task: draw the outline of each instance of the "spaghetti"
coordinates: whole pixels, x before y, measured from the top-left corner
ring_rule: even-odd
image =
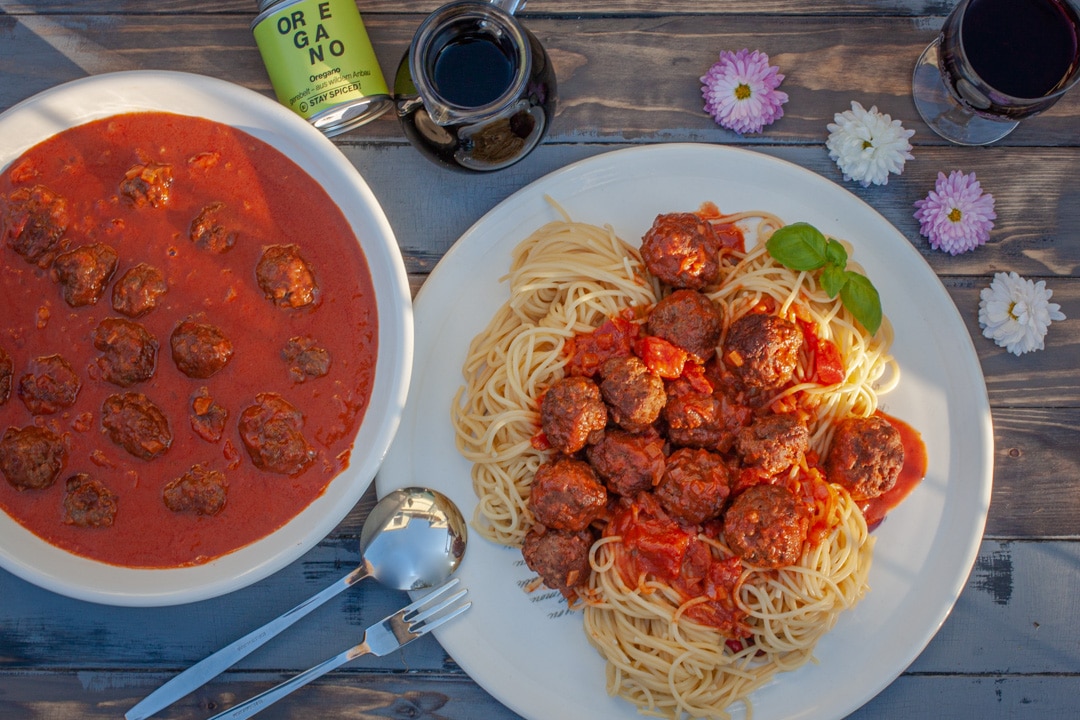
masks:
[[[635,503],[628,519],[611,518],[589,552],[590,574],[587,585],[577,591],[588,639],[607,661],[607,690],[633,702],[642,712],[662,717],[728,717],[725,708],[742,700],[780,671],[791,670],[810,660],[816,641],[865,593],[873,546],[861,511],[845,489],[825,481],[816,461],[828,451],[833,425],[844,417],[873,415],[879,394],[894,387],[900,374],[888,351],[892,331],[887,322],[870,338],[839,301],[820,288],[813,274],[788,270],[764,252],[765,239],[783,224],[779,217],[759,212],[724,215],[703,210],[699,214],[720,225],[738,225],[753,249],[725,249],[720,278],[703,291],[723,313],[723,335],[745,314],[764,311],[797,323],[814,342],[800,352],[792,381],[761,402],[767,412],[795,414],[806,421],[809,437],[808,455],[772,481],[790,489],[810,510],[809,533],[796,563],[773,569],[755,566],[738,557],[715,527],[701,526],[697,534],[682,541],[705,558],[712,589],[636,566],[621,531],[637,532],[655,519]],[[482,535],[499,544],[521,547],[536,522],[529,504],[532,477],[551,454],[538,438],[541,396],[567,372],[566,344],[615,317],[643,317],[664,295],[664,287],[647,271],[640,251],[619,239],[612,229],[574,222],[562,212],[562,218],[537,230],[515,249],[509,275],[510,297],[471,344],[463,370],[465,382],[451,407],[458,449],[473,465],[473,488],[479,500],[472,524]],[[839,352],[841,373],[825,382],[820,358],[830,346]],[[727,572],[727,584],[712,581]]]

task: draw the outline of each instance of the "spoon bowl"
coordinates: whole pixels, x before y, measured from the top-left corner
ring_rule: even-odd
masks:
[[[443,583],[456,569],[465,553],[467,541],[467,527],[457,506],[443,494],[425,488],[411,487],[391,491],[377,503],[365,520],[361,533],[361,562],[354,570],[317,594],[277,618],[254,630],[172,678],[125,713],[125,720],[143,720],[204,684],[330,599],[370,575],[388,587],[400,590],[419,590]]]
[[[368,573],[385,586],[401,590],[421,590],[441,583],[456,570],[464,555],[467,539],[467,526],[457,506],[443,494],[426,488],[412,487],[393,491],[381,499],[365,520],[360,539],[361,554]]]

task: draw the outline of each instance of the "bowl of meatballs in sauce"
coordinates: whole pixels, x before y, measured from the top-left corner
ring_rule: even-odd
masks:
[[[328,139],[270,99],[226,82],[184,73],[139,71],[91,77],[44,91],[0,116],[0,358],[0,565],[31,582],[72,597],[118,605],[166,605],[214,597],[259,580],[299,557],[335,528],[367,490],[396,430],[412,369],[412,301],[399,249],[384,214],[361,176]]]

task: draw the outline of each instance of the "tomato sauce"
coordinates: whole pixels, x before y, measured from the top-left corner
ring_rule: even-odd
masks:
[[[0,343],[13,362],[13,386],[8,400],[0,406],[0,435],[9,427],[43,426],[64,437],[68,448],[66,466],[49,488],[18,490],[0,476],[0,507],[44,540],[71,552],[111,564],[134,567],[175,567],[202,563],[262,538],[287,522],[319,496],[346,466],[373,387],[377,342],[376,304],[369,268],[352,229],[338,207],[310,176],[274,148],[239,130],[204,119],[161,113],[135,113],[115,116],[67,130],[30,149],[0,176],[0,207],[15,189],[41,184],[66,199],[69,224],[61,242],[72,248],[92,243],[108,243],[120,257],[106,292],[96,304],[72,308],[65,301],[54,273],[24,260],[7,243],[0,245]],[[102,319],[119,316],[111,303],[112,282],[140,262],[161,269],[169,288],[155,309],[136,319],[159,343],[153,377],[124,389],[102,379],[92,335]],[[295,477],[256,469],[243,444],[237,424],[243,410],[262,392],[278,393],[304,414],[303,435],[317,453],[316,459]],[[143,393],[167,415],[173,439],[167,451],[149,461],[136,457],[112,442],[102,427],[102,405],[108,396],[127,391]],[[282,308],[269,301],[257,283],[255,269],[265,247],[278,244],[295,244],[312,269],[320,290],[319,302],[309,307]],[[179,322],[198,314],[221,329],[234,348],[230,363],[209,378],[194,379],[180,372],[170,353],[170,335]],[[82,385],[74,405],[59,412],[34,417],[19,398],[15,389],[35,358],[59,353],[77,371]],[[225,508],[213,516],[169,510],[162,500],[163,487],[197,464],[224,472],[228,485]],[[117,496],[117,510],[112,526],[84,527],[62,522],[66,478],[85,472]],[[174,180],[167,205],[136,207],[117,188],[131,167],[151,162],[169,164]],[[192,221],[209,203],[222,203],[219,220],[237,233],[234,247],[216,254],[188,239]],[[331,356],[328,374],[297,379],[281,354],[290,339],[306,336]],[[220,441],[205,440],[191,427],[192,399],[202,388],[229,413]]]
[[[879,524],[891,510],[898,506],[915,488],[925,476],[928,465],[928,458],[926,448],[919,432],[903,421],[883,413],[878,413],[899,431],[904,449],[904,463],[895,484],[890,490],[875,498],[864,502],[861,507],[868,526],[872,528]]]

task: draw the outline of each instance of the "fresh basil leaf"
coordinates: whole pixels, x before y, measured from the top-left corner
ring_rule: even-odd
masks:
[[[826,257],[829,262],[841,269],[845,269],[848,258],[847,252],[843,245],[838,241],[830,238],[827,242],[826,249]]]
[[[827,241],[824,235],[810,224],[803,222],[798,222],[778,228],[766,243],[766,248],[770,255],[783,265],[797,271],[810,271],[824,266],[827,260],[826,253]]]
[[[841,300],[843,304],[855,317],[871,335],[876,333],[882,322],[882,309],[878,292],[869,279],[858,273],[846,270],[847,280],[840,292]]]
[[[823,268],[820,278],[821,285],[826,291],[830,298],[835,298],[841,291],[848,281],[848,273],[844,270],[842,265],[838,266],[830,263]]]

